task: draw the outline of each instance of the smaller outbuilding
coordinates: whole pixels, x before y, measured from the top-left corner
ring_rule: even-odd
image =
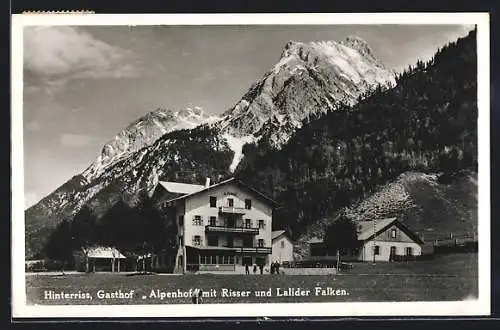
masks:
[[[288,262],[294,262],[293,251],[293,244],[291,240],[286,231],[282,230],[278,230],[276,231],[272,231],[272,262],[278,261],[279,263]]]
[[[360,242],[360,248],[348,250],[342,258],[343,260],[360,261],[370,261],[374,262],[381,261],[411,260],[422,254],[423,242],[421,238],[396,218],[381,219],[357,221],[357,235]],[[334,256],[328,256],[326,247],[322,239],[315,237],[308,241],[309,247],[310,259],[326,259]]]
[[[399,259],[411,259],[422,254],[422,249],[423,243],[422,239],[396,218],[389,218],[358,222],[358,239],[363,243],[361,248],[357,254],[357,259],[364,261],[393,261]]]
[[[121,261],[127,258],[115,247],[105,246],[93,246],[91,247],[83,248],[74,254],[75,264],[75,268],[77,271],[92,272],[100,271],[109,272],[120,272],[121,266]]]

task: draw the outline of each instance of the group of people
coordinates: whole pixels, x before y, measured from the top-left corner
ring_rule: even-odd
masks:
[[[280,274],[279,270],[280,266],[280,263],[277,261],[275,261],[271,263],[270,268],[270,273],[273,274]],[[254,264],[253,267],[253,273],[256,274],[258,269],[260,270],[260,274],[263,274],[264,266],[263,264],[258,264],[260,265]],[[245,272],[247,275],[250,274],[250,266],[251,265],[247,264],[245,266]]]
[[[257,268],[259,268],[260,272],[260,274],[263,274],[264,265],[262,264],[259,265],[255,264],[253,266],[253,273],[256,274],[257,272]],[[250,274],[250,266],[251,265],[247,264],[245,266],[245,272],[247,275]]]

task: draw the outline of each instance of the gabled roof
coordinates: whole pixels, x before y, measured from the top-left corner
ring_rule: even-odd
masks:
[[[274,205],[274,206],[278,205],[276,202],[267,196],[254,189],[242,182],[242,181],[235,178],[231,178],[220,182],[216,184],[211,185],[208,187],[202,186],[203,188],[199,190],[191,192],[192,193],[186,193],[185,195],[170,199],[165,202],[170,202],[184,199],[185,198],[190,197],[199,193],[204,192],[223,185],[225,184],[232,183],[238,184],[239,186],[244,188],[252,192],[261,198]]]
[[[390,225],[398,219],[395,218],[384,218],[386,219],[366,220],[357,222],[358,228],[358,239],[363,241],[368,239],[372,237],[374,233],[378,234],[386,227]]]
[[[361,241],[365,241],[373,239],[378,234],[387,230],[390,226],[395,225],[413,240],[417,243],[423,244],[422,239],[407,227],[403,223],[399,221],[395,218],[390,218],[371,220],[359,221],[357,224],[359,229],[358,234],[358,239]]]
[[[171,193],[182,194],[190,194],[203,189],[206,187],[202,185],[190,184],[189,184],[174,182],[162,181],[157,182],[166,190]]]
[[[96,246],[92,247],[88,247],[87,249],[83,248],[83,252],[90,258],[105,259],[123,259],[127,258],[116,249],[117,248],[106,246]]]
[[[272,231],[272,240],[274,240],[280,236],[284,234],[285,234],[285,230],[279,230],[275,231]]]

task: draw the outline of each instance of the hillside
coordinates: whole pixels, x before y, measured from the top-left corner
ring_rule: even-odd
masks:
[[[450,234],[457,235],[472,235],[477,232],[477,172],[466,171],[457,174],[453,179],[446,180],[445,176],[434,173],[406,172],[400,175],[397,179],[379,187],[374,193],[347,208],[346,213],[350,218],[356,221],[371,219],[379,219],[387,217],[397,217],[420,236],[426,242],[431,242],[435,239],[442,239]],[[334,220],[334,215],[321,219],[317,222],[307,227],[304,233],[299,236],[296,245],[296,253],[301,256],[307,255],[308,241],[312,238],[322,239],[324,231]]]
[[[469,35],[445,46],[427,63],[419,62],[396,77],[397,85],[391,89],[378,88],[369,96],[352,107],[329,113],[309,121],[279,150],[260,145],[248,145],[244,147],[245,157],[237,170],[237,177],[274,197],[283,207],[276,212],[275,228],[288,228],[296,239],[312,225],[320,219],[332,216],[341,209],[360,202],[381,187],[395,180],[404,172],[441,173],[452,173],[465,169],[477,171],[477,86],[476,31],[471,31]],[[404,186],[408,194],[424,198],[429,186],[409,183]],[[450,228],[454,230],[469,230],[468,225],[458,225],[460,218],[446,217],[446,221],[456,222],[436,227],[436,232]],[[435,210],[432,201],[422,202],[422,219]],[[471,208],[472,203],[464,203],[464,208]],[[453,202],[450,198],[449,207],[454,207]]]

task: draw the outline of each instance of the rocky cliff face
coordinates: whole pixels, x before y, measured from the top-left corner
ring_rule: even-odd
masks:
[[[208,115],[199,107],[177,110],[163,109],[159,108],[149,113],[133,122],[126,128],[116,135],[115,138],[104,145],[99,156],[82,174],[83,178],[89,182],[96,178],[107,169],[121,160],[131,156],[131,154],[147,146],[151,145],[159,138],[165,134],[176,130],[185,129],[191,129],[201,124],[214,122],[218,120],[218,117]]]

